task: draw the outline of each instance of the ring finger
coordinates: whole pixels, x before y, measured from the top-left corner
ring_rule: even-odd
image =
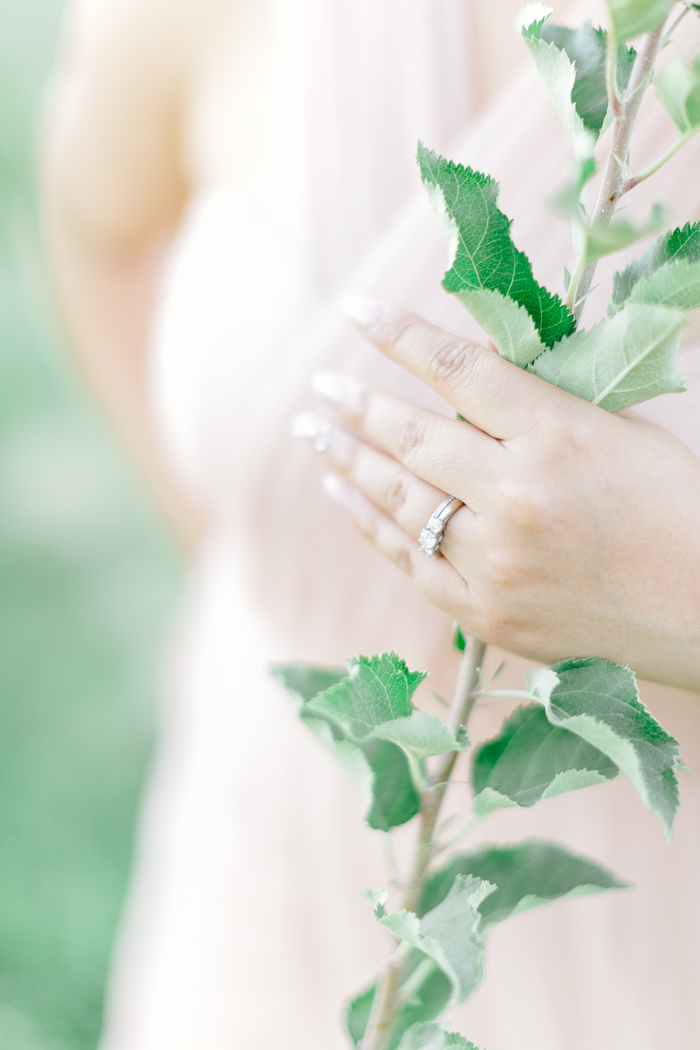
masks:
[[[418,478],[392,458],[372,448],[336,427],[328,430],[324,444],[327,456],[334,468],[376,505],[388,514],[414,539],[418,539],[431,514],[446,497],[447,493]],[[465,549],[474,514],[468,507],[462,506],[450,521],[449,532],[445,533],[441,548],[445,554],[455,556],[460,562],[459,551]]]

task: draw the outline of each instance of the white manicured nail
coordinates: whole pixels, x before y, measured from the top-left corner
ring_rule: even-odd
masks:
[[[341,304],[341,309],[349,319],[361,326],[370,326],[379,321],[389,313],[389,309],[385,304],[362,297],[351,295],[343,297]]]
[[[332,433],[332,425],[325,420],[308,412],[300,412],[291,419],[290,430],[292,436],[305,439],[312,449],[317,452],[325,452],[329,449]]]
[[[335,502],[346,510],[353,510],[355,503],[356,490],[338,475],[329,474],[323,480],[323,488],[327,495]]]
[[[353,379],[330,372],[323,371],[314,375],[311,381],[312,390],[335,404],[356,406],[362,401],[366,388],[363,384]]]

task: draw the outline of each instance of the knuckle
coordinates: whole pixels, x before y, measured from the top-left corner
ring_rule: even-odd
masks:
[[[595,444],[599,436],[599,431],[597,425],[598,421],[597,417],[592,418],[588,413],[582,414],[567,421],[566,425],[561,427],[561,441],[567,453],[578,458],[582,455],[587,455]]]
[[[470,342],[448,336],[433,342],[430,349],[429,370],[432,376],[441,383],[450,386],[454,385],[458,380],[460,384],[470,382],[481,365],[482,355],[483,349]]]
[[[410,577],[414,576],[414,551],[404,544],[397,550],[396,554],[395,563],[404,573]]]
[[[570,463],[591,449],[597,436],[597,431],[593,421],[589,418],[587,413],[576,414],[572,413],[549,412],[539,423],[539,440],[547,463],[559,465]]]
[[[405,343],[419,345],[425,337],[426,323],[417,316],[407,313],[396,321],[395,330],[395,338],[397,342],[401,341]]]
[[[499,546],[492,548],[485,552],[484,559],[486,572],[489,582],[500,590],[512,591],[522,583],[525,575],[520,557],[514,552]]]
[[[402,456],[408,456],[420,448],[425,440],[426,426],[426,418],[416,411],[410,414],[400,423],[397,434],[397,445],[399,452]]]
[[[537,419],[537,436],[540,447],[547,450],[558,450],[566,439],[566,433],[569,421],[559,413],[551,410]]]
[[[395,516],[399,514],[405,505],[408,495],[408,480],[405,474],[396,474],[387,483],[384,495],[384,503],[391,514]]]
[[[415,572],[415,556],[416,552],[408,541],[396,536],[396,527],[392,525],[381,515],[367,508],[355,516],[355,523],[360,534],[382,554],[401,569],[407,576],[413,576]]]
[[[509,526],[518,532],[532,534],[545,532],[551,525],[556,516],[556,508],[549,491],[545,486],[532,482],[517,482],[509,479],[501,483],[499,490],[499,499],[502,512]]]
[[[377,516],[363,507],[356,511],[354,517],[356,527],[362,536],[372,544],[376,544],[378,523]]]

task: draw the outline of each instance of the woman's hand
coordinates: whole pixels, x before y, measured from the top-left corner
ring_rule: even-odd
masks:
[[[566,657],[595,656],[630,665],[642,677],[700,691],[700,463],[668,432],[639,418],[609,414],[510,364],[488,349],[441,331],[413,315],[377,304],[359,303],[350,316],[374,346],[425,381],[470,422],[449,419],[337,376],[322,373],[313,384],[360,437],[307,417],[306,425],[343,479],[331,478],[327,490],[351,511],[360,531],[384,554],[414,579],[421,590],[472,634],[508,650],[547,663]],[[416,542],[431,513],[448,493],[465,502],[447,524],[439,556],[425,557]]]

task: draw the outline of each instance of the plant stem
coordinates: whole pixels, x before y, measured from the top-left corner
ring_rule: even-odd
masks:
[[[685,145],[698,129],[695,128],[680,135],[671,147],[655,162],[638,174],[629,178],[625,184],[622,193],[626,193],[654,174],[674,156],[677,151]]]
[[[636,59],[620,111],[613,121],[613,141],[607,161],[599,196],[590,223],[591,227],[607,226],[610,222],[620,198],[625,190],[625,174],[633,130],[646,89],[650,83],[656,61],[664,36],[664,24],[656,30],[647,35]],[[575,286],[572,278],[569,298],[574,307],[574,316],[578,322],[595,271],[596,263],[592,262],[583,267],[580,278]]]
[[[683,6],[683,10],[679,14],[676,20],[669,27],[666,31],[663,37],[661,46],[664,47],[670,42],[679,24],[688,13],[690,9],[685,3],[685,0],[681,0]]]
[[[614,30],[611,26],[609,33],[607,45],[606,66],[606,80],[608,95],[611,107],[613,118],[618,118],[621,113],[621,101],[618,94],[616,72],[616,63],[618,46]]]
[[[411,975],[401,986],[401,998],[405,1002],[410,998],[412,994],[418,990],[425,979],[435,968],[435,964],[432,959],[424,958],[418,965]]]
[[[434,834],[441,806],[457,756],[457,752],[450,752],[439,757],[430,785],[422,797],[418,841],[411,874],[400,905],[405,910],[415,912],[419,903],[428,867],[435,851]],[[385,1050],[401,1004],[401,982],[405,958],[398,948],[388,959],[379,977],[365,1037],[361,1044],[361,1050]],[[469,635],[459,668],[453,697],[447,721],[450,728],[456,730],[462,725],[466,725],[475,700],[474,695],[485,650],[487,645]]]
[[[400,882],[399,878],[398,871],[394,855],[391,838],[389,832],[382,832],[382,838],[383,848],[387,865],[390,885],[395,886]]]
[[[514,698],[528,700],[532,701],[534,698],[532,694],[525,690],[488,690],[478,691],[473,694],[475,699],[488,698]]]
[[[577,261],[576,267],[572,275],[567,292],[566,306],[577,316],[576,309],[581,300],[575,298],[585,266],[583,253]]]
[[[452,847],[468,835],[481,823],[484,818],[483,816],[477,816],[450,839],[446,842],[436,847],[436,853],[440,853]]]

